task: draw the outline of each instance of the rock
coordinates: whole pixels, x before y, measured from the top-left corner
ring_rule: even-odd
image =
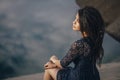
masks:
[[[118,63],[113,63],[103,64],[101,68],[99,68],[99,69],[101,80],[120,80],[120,62]],[[43,74],[45,73],[36,73],[38,74],[28,75],[27,75],[19,77],[12,78],[4,79],[5,80],[43,80]]]

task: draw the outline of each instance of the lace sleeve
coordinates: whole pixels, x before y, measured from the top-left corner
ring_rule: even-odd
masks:
[[[79,57],[80,54],[83,54],[83,43],[80,41],[75,41],[71,46],[71,47],[67,53],[61,60],[60,62],[62,67],[65,67],[69,65],[75,58]]]

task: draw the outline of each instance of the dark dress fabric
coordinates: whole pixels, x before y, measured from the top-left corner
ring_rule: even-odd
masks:
[[[57,74],[57,80],[100,80],[100,78],[98,70],[96,66],[96,62],[94,57],[93,55],[95,54],[93,50],[93,45],[94,45],[89,37],[84,37],[86,38],[83,38],[74,42],[71,46],[71,47],[66,55],[61,59],[60,63],[63,68],[64,69],[59,70]],[[74,63],[74,67],[69,67],[69,64],[73,62]]]

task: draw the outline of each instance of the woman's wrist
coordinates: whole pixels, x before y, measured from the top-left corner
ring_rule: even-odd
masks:
[[[52,62],[55,64],[56,62],[55,58]]]
[[[53,61],[51,60],[47,61],[53,63]]]
[[[55,64],[56,62],[56,60],[50,60],[48,61]]]

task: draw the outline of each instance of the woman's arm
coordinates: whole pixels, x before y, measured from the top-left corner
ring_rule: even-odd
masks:
[[[73,60],[74,62],[74,59],[78,58],[82,53],[83,55],[83,51],[84,49],[83,48],[84,46],[82,42],[80,41],[75,41],[71,46],[66,55],[60,60],[55,56],[53,56],[49,59],[54,63],[58,66],[58,67],[63,68],[67,67]]]
[[[81,56],[82,53],[83,55],[83,49],[84,51],[83,46],[84,48],[82,41],[80,40],[78,40],[74,42],[71,46],[67,53],[59,62],[59,65],[60,63],[62,67],[65,68],[66,67],[77,58]]]

